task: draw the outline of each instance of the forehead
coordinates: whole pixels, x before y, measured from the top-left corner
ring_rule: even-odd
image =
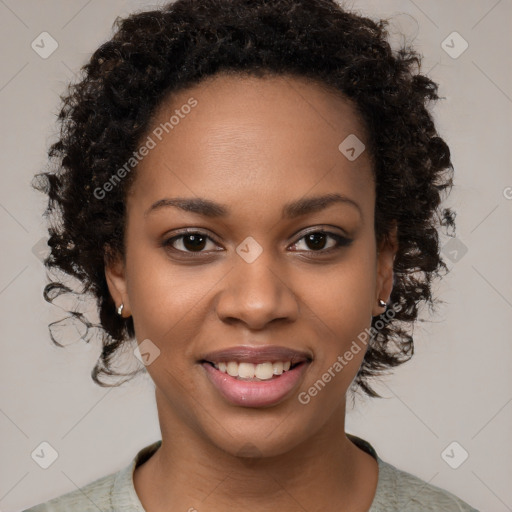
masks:
[[[146,135],[152,139],[154,146],[138,165],[134,193],[140,197],[147,197],[147,201],[157,200],[164,195],[191,195],[208,196],[222,194],[226,201],[235,200],[245,193],[255,197],[271,199],[269,195],[272,190],[302,196],[313,188],[329,191],[334,188],[353,195],[368,193],[369,184],[373,182],[371,159],[366,150],[353,162],[340,150],[340,144],[354,136],[364,144],[366,137],[364,127],[351,102],[332,89],[302,77],[281,76],[257,77],[246,75],[218,74],[194,86],[169,95],[156,110]]]

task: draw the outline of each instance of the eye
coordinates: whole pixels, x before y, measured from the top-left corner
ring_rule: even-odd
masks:
[[[213,240],[206,234],[199,232],[186,232],[165,240],[163,241],[162,245],[166,248],[173,249],[180,252],[189,253],[196,253],[207,252],[213,250],[219,250]],[[211,245],[209,249],[207,248],[210,241]]]
[[[193,255],[222,250],[211,237],[204,233],[196,231],[188,231],[164,240],[161,245],[167,249],[180,253]],[[341,247],[350,245],[352,240],[338,234],[327,231],[318,230],[310,232],[303,236],[291,246],[293,251],[303,251],[312,253],[314,252],[324,254],[341,248]],[[303,247],[299,246],[303,243]]]
[[[305,235],[292,245],[292,247],[300,246],[301,241],[304,241],[303,248],[293,249],[294,250],[304,250],[308,252],[319,252],[324,253],[341,248],[341,247],[350,245],[352,240],[338,234],[326,231],[317,230],[310,232]],[[329,244],[329,238],[331,241]]]

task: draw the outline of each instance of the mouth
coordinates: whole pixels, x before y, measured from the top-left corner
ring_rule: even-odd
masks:
[[[255,347],[242,346],[206,354],[199,362],[203,367],[209,380],[220,395],[233,405],[248,407],[261,407],[274,405],[286,399],[298,385],[307,368],[313,359],[310,354],[278,346]]]
[[[239,380],[252,382],[265,381],[276,378],[284,373],[294,369],[299,365],[304,363],[304,361],[292,364],[291,360],[273,362],[269,361],[257,364],[248,362],[227,361],[229,362],[220,361],[216,363],[209,361],[203,361],[203,363],[208,363],[217,370]]]

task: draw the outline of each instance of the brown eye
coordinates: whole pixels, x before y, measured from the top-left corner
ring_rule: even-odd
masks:
[[[340,249],[341,247],[350,245],[352,240],[337,234],[325,231],[315,231],[307,234],[301,238],[294,244],[293,243],[294,250],[299,251],[327,253],[333,250]],[[304,242],[304,248],[297,248],[303,240]]]
[[[317,232],[315,233],[311,233],[304,237],[307,245],[310,249],[315,250],[323,249],[325,246],[327,238],[326,234],[322,232]]]
[[[211,250],[216,250],[216,246],[213,242],[210,237],[205,234],[197,232],[192,233],[184,233],[165,240],[162,245],[167,248],[170,248],[179,252],[188,253],[197,253],[206,252],[204,250],[210,241],[212,245]]]
[[[200,251],[205,248],[207,237],[197,234],[190,234],[192,235],[187,235],[183,237],[183,245],[187,250],[194,251]]]

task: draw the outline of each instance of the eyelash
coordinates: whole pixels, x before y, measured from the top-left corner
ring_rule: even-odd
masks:
[[[314,234],[323,234],[335,240],[335,246],[327,249],[300,251],[296,252],[305,252],[309,254],[315,254],[324,255],[348,246],[352,243],[353,240],[338,234],[329,231],[321,230],[314,230],[306,233],[291,245],[295,245],[308,236]],[[216,243],[210,236],[200,231],[187,231],[164,240],[161,245],[165,248],[180,253],[185,254],[189,257],[199,257],[212,251],[192,251],[177,249],[171,245],[176,241],[191,235],[198,235],[206,237],[209,240]]]

